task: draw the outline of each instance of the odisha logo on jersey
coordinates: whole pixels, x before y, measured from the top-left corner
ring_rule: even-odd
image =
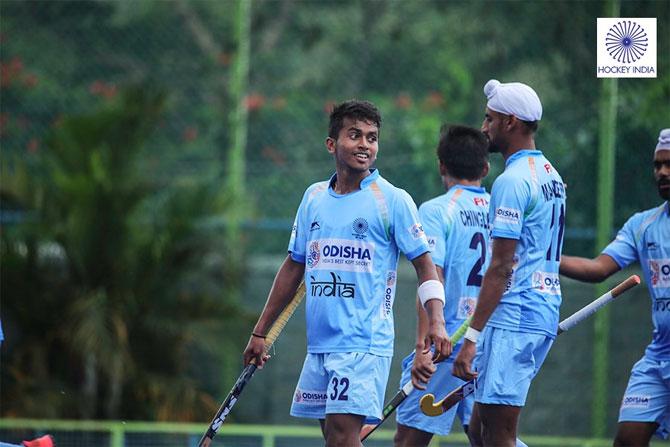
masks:
[[[556,295],[560,294],[560,279],[557,273],[544,272],[540,271],[537,271],[533,273],[532,279],[533,287],[543,293],[551,294]]]
[[[319,263],[320,257],[319,245],[318,241],[313,241],[310,245],[307,259],[307,263],[308,267],[313,268]]]
[[[670,259],[649,259],[648,262],[649,266],[650,280],[652,287],[670,287]]]
[[[323,253],[324,257],[338,257],[346,259],[352,259],[371,260],[371,256],[370,251],[366,248],[362,247],[358,247],[343,245],[329,245],[331,244],[323,246]]]
[[[650,397],[645,395],[628,395],[623,397],[622,406],[623,407],[649,408]]]
[[[354,236],[359,239],[364,238],[368,230],[369,226],[367,220],[359,217],[354,220],[352,224],[352,228],[354,232]]]

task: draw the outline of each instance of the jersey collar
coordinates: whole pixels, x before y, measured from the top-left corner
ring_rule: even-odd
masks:
[[[375,168],[370,168],[370,174],[361,181],[360,185],[360,189],[362,190],[369,186],[373,182],[379,179],[380,175],[379,170]],[[331,194],[338,195],[333,189],[333,185],[335,184],[337,178],[337,174],[335,172],[331,177],[329,181],[329,190]]]
[[[486,192],[485,188],[482,186],[478,187],[470,185],[466,185],[456,184],[449,188],[449,190],[459,188],[467,190],[478,193],[482,193]]]
[[[513,161],[515,161],[520,158],[532,155],[542,155],[542,151],[535,149],[523,149],[519,151],[518,151],[508,158],[505,164],[505,167],[509,166]]]

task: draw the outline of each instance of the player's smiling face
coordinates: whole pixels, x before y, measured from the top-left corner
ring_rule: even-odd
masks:
[[[670,150],[660,150],[655,153],[654,160],[654,175],[657,183],[659,195],[665,200],[670,200]]]
[[[338,135],[337,139],[327,138],[326,143],[329,152],[334,155],[337,167],[341,169],[345,169],[356,172],[361,172],[368,171],[376,159],[378,148],[378,138],[379,130],[375,123],[358,120],[344,117],[343,126]]]

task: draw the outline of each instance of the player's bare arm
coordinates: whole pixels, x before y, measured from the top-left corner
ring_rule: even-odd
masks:
[[[446,331],[443,310],[443,301],[436,296],[435,299],[428,299],[423,306],[427,314],[428,322],[426,336],[435,347],[434,360],[439,355],[445,358],[451,354],[452,346]],[[438,278],[436,268],[430,257],[429,253],[425,253],[412,260],[417,275],[420,286],[428,281],[435,281],[442,285]]]
[[[492,244],[492,254],[491,263],[484,276],[478,301],[470,327],[478,331],[482,330],[500,301],[504,292],[513,268],[515,250],[518,241],[514,239],[496,238]],[[476,374],[471,369],[472,361],[476,351],[476,344],[466,337],[454,363],[454,375],[466,381],[475,378]]]
[[[602,254],[592,259],[573,256],[562,255],[559,270],[560,274],[577,280],[591,282],[601,282],[616,272],[620,269],[617,263],[608,255]]]
[[[253,330],[249,341],[243,353],[244,363],[246,365],[254,359],[258,366],[262,367],[268,357],[263,356],[265,345],[264,337],[274,321],[277,317],[287,305],[294,295],[304,275],[305,265],[294,261],[288,255],[279,269],[275,278],[267,300],[263,310]]]
[[[415,355],[411,374],[413,383],[416,388],[422,390],[426,388],[424,384],[428,381],[436,369],[430,350],[430,340],[427,336],[428,328],[428,315],[421,305],[419,298],[417,297],[416,305],[418,318],[417,330],[415,348]],[[444,283],[444,272],[441,267],[436,266],[438,278],[443,285]],[[437,361],[445,358],[441,357]]]

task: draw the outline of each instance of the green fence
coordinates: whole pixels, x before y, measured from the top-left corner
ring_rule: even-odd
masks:
[[[1,441],[18,442],[23,439],[48,433],[53,435],[58,447],[81,447],[85,446],[108,447],[139,447],[144,446],[167,447],[196,447],[207,424],[183,423],[156,423],[148,422],[37,420],[24,419],[1,419],[0,424]],[[293,447],[321,445],[321,430],[317,427],[268,425],[231,425],[224,425],[213,444],[217,447]],[[565,447],[598,447],[611,445],[611,440],[586,438],[541,436],[529,436],[521,438],[530,446]],[[466,435],[460,434],[453,435],[436,437],[430,445],[434,447],[445,446],[467,446]],[[392,445],[393,430],[377,430],[365,444],[367,446],[379,446]],[[670,443],[656,442],[654,446],[670,446]]]

